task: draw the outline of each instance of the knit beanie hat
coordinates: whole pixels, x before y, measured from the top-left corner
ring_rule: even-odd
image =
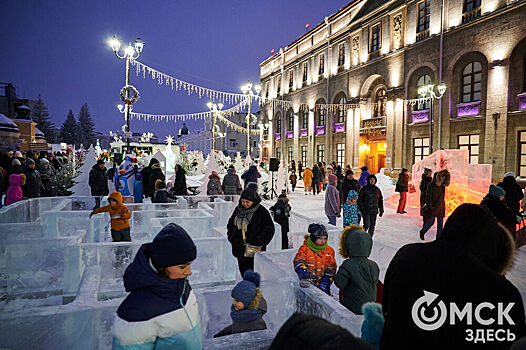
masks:
[[[33,159],[31,158],[27,158],[25,162],[26,165],[30,165],[32,164],[34,165],[35,163]]]
[[[331,182],[336,182],[337,180],[337,179],[336,175],[333,174],[329,174],[328,177],[328,181]]]
[[[361,166],[361,171],[363,172],[368,170],[368,167],[367,166],[363,166],[362,168]]]
[[[96,166],[97,164],[97,166],[101,164],[105,164],[103,160],[101,159],[97,160]]]
[[[250,183],[252,184],[248,184],[246,188],[242,191],[241,195],[241,199],[243,199],[248,200],[253,202],[257,202],[259,198],[259,196],[257,192],[257,185],[254,183]]]
[[[11,163],[11,166],[21,166],[21,162],[17,159],[13,159]]]
[[[310,239],[313,243],[314,242],[320,238],[323,237],[328,237],[328,234],[324,225],[321,224],[311,223],[308,228],[308,232],[310,233]]]
[[[513,172],[508,172],[506,173],[505,173],[504,177],[508,177],[508,176],[516,178],[515,177],[515,173]]]
[[[489,188],[489,194],[496,197],[505,196],[506,191],[502,188],[493,184],[491,184]]]
[[[254,299],[257,293],[257,289],[260,284],[260,275],[252,270],[248,270],[244,272],[243,281],[239,282],[233,289],[231,293],[232,298],[236,299],[242,302],[247,308]]]
[[[345,172],[345,176],[352,175],[354,175],[354,172],[350,169],[349,169]]]
[[[153,265],[157,268],[161,268],[183,264],[195,260],[197,255],[197,249],[192,239],[182,227],[174,223],[170,223],[161,230],[154,239],[152,243],[151,258]]]
[[[432,173],[432,170],[428,168],[424,168],[424,173],[426,176],[431,173]]]
[[[282,199],[283,200],[288,199],[286,195],[286,194],[283,193],[279,195],[278,198],[278,199]]]

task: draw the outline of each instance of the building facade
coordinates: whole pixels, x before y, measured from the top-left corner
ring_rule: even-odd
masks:
[[[350,164],[355,170],[366,164],[374,173],[385,167],[388,172],[410,166],[436,149],[464,148],[470,151],[469,163],[493,164],[493,178],[498,179],[508,170],[526,177],[526,25],[526,1],[488,0],[429,0],[415,1],[381,0],[362,0],[352,2],[277,53],[260,64],[263,104],[262,119],[270,124],[270,152],[289,163],[293,159],[308,163],[335,161],[342,166]],[[436,87],[440,82],[448,86],[443,97],[417,101],[419,87],[434,83],[434,92],[440,97]]]

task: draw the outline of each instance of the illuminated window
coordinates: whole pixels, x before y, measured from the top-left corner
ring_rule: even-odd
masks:
[[[480,62],[471,62],[464,68],[462,77],[463,81],[462,86],[462,103],[470,102],[481,101],[481,89],[482,71],[482,67]]]
[[[378,25],[373,26],[371,30],[370,53],[372,53],[378,51],[381,47],[381,24],[376,24]]]
[[[294,115],[292,109],[290,109],[287,113],[287,130],[289,131],[293,131],[294,129]]]
[[[307,164],[307,146],[301,146],[301,159],[303,165]]]
[[[467,149],[469,152],[469,164],[478,164],[479,148],[479,135],[458,135],[458,141],[459,149]]]
[[[317,162],[323,162],[325,161],[324,154],[325,149],[325,145],[317,145]]]
[[[289,147],[288,148],[288,163],[291,164],[293,159],[293,147],[291,146]]]
[[[309,112],[308,108],[306,108],[303,110],[302,117],[302,129],[306,129],[308,128]]]
[[[276,148],[276,150],[275,154],[277,159],[281,159],[281,150],[278,148]]]
[[[281,91],[281,76],[279,76],[277,82],[277,94],[279,95]]]
[[[346,119],[345,117],[346,113],[345,108],[343,107],[338,109],[337,118],[337,123],[344,123]],[[346,103],[346,99],[345,96],[342,96],[338,102],[338,104],[343,105],[347,104]]]
[[[519,170],[518,172],[520,177],[526,177],[526,130],[522,131],[519,131],[519,153],[518,151],[519,157]]]
[[[428,29],[429,29],[430,17],[430,0],[426,0],[421,2],[418,4],[418,22],[417,33],[420,33]]]
[[[289,87],[292,88],[293,86],[293,70],[291,69],[289,73]]]
[[[432,84],[431,76],[427,75],[422,75],[418,80],[416,90],[416,94],[415,98],[419,98],[421,97],[418,93],[418,89],[423,86],[427,85]],[[426,110],[430,109],[431,102],[427,100],[427,102],[420,103],[420,102],[415,105],[415,110]]]
[[[303,66],[303,82],[307,82],[308,70],[307,63],[304,63]]]
[[[275,132],[277,133],[281,133],[281,113],[277,113],[275,119],[276,117],[276,127]]]
[[[425,157],[429,155],[430,148],[429,147],[429,138],[414,138],[413,141],[413,150],[414,158],[413,164],[421,160]]]
[[[341,143],[337,144],[337,165],[341,166],[343,169],[345,162],[345,145],[344,143]]]
[[[321,54],[319,57],[319,75],[325,74],[324,73],[324,54]]]
[[[326,111],[325,109],[321,109],[318,111],[317,126],[325,126],[326,115]]]
[[[387,101],[386,90],[385,88],[381,88],[376,91],[375,98],[374,113],[373,117],[374,115],[375,118],[385,116],[385,105]]]

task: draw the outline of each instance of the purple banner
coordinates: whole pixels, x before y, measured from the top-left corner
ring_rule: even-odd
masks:
[[[519,101],[519,109],[526,109],[526,93],[523,93],[518,95]]]
[[[345,132],[345,123],[343,122],[341,123],[335,123],[335,131],[336,133],[341,132]]]
[[[471,116],[476,116],[480,114],[480,106],[481,102],[480,101],[476,101],[476,102],[465,103],[457,105],[457,115],[458,117]]]
[[[287,135],[286,133],[288,139],[293,138],[293,131],[287,131]]]
[[[308,135],[308,129],[304,128],[306,129],[300,129],[300,137],[304,137]]]
[[[275,138],[276,140],[280,140],[281,138],[281,134],[279,133],[275,133]]]
[[[316,126],[316,135],[320,135],[325,134],[325,126]]]
[[[416,123],[425,122],[429,121],[429,110],[422,110],[418,111],[413,111],[412,114],[412,123]]]

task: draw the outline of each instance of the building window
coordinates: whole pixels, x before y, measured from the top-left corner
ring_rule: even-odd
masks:
[[[462,101],[463,103],[479,101],[481,100],[481,87],[482,71],[482,67],[480,62],[471,62],[464,68],[462,77],[463,81],[462,86]]]
[[[303,66],[303,82],[307,82],[308,70],[308,68],[307,63],[304,63]]]
[[[458,141],[459,149],[467,149],[469,152],[469,164],[478,164],[479,148],[479,135],[458,135]]]
[[[289,147],[288,148],[288,164],[291,164],[293,159],[293,147],[291,146]]]
[[[301,128],[303,129],[307,129],[308,127],[309,114],[309,110],[308,109],[304,109],[302,115],[302,124]]]
[[[266,82],[265,87],[265,97],[268,98],[269,96],[269,82]]]
[[[413,149],[414,159],[413,164],[421,160],[425,157],[429,155],[429,138],[414,138],[413,141]]]
[[[385,116],[385,107],[387,100],[386,94],[386,90],[385,88],[381,88],[376,91],[375,98],[374,113],[373,117],[374,115],[375,118]]]
[[[526,130],[522,131],[519,131],[519,153],[518,151],[519,157],[519,170],[518,172],[520,177],[526,177]]]
[[[421,2],[418,4],[418,20],[417,33],[420,33],[424,31],[429,29],[430,17],[430,0],[426,0]]]
[[[326,116],[326,110],[324,109],[320,109],[318,113],[318,121],[317,126],[325,126]]]
[[[416,93],[417,94],[416,98],[422,97],[418,95],[418,89],[423,86],[427,85],[432,84],[432,81],[430,76],[428,75],[424,75],[419,78],[417,82]],[[418,102],[415,107],[415,110],[429,110],[430,108],[431,103],[432,102],[429,101],[425,102]]]
[[[464,0],[464,4],[463,11],[464,13],[473,11],[481,6],[481,0]]]
[[[293,70],[291,69],[289,73],[289,87],[292,88],[293,86],[293,80],[294,76],[293,74]]]
[[[325,74],[324,73],[324,54],[321,54],[319,57],[319,75]]]
[[[378,25],[373,26],[371,30],[370,54],[371,53],[378,51],[381,47],[381,24],[376,24]]]
[[[345,162],[345,145],[344,143],[341,143],[337,144],[337,165],[341,166],[343,169]]]
[[[339,45],[338,54],[338,66],[343,66],[345,62],[345,47],[343,43]]]
[[[258,142],[260,141],[253,141],[252,146],[254,148],[258,147]]]
[[[278,77],[277,82],[277,94],[279,95],[281,91],[281,77],[282,76]]]
[[[301,146],[301,159],[302,163],[304,166],[305,167],[307,163],[307,146]]]
[[[279,148],[276,148],[276,153],[275,151],[276,157],[277,159],[281,160],[281,152]]]
[[[337,118],[337,123],[344,123],[346,120],[346,111],[344,107],[338,109]],[[338,104],[343,105],[345,105],[346,101],[346,99],[343,95],[338,102]]]
[[[275,133],[281,133],[281,115],[279,112],[276,116],[276,126]]]
[[[323,162],[325,161],[324,154],[325,149],[325,145],[317,145],[317,161],[318,163]]]
[[[229,139],[229,147],[234,148],[235,148],[237,144],[236,139]]]
[[[287,118],[287,123],[288,123],[287,127],[287,131],[293,131],[294,129],[294,115],[292,111],[293,110],[289,110]]]

